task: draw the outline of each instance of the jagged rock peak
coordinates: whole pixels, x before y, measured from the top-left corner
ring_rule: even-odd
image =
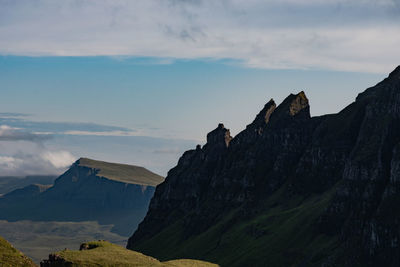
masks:
[[[219,146],[228,147],[230,142],[232,139],[232,137],[230,135],[230,131],[224,127],[224,124],[220,123],[219,123],[217,128],[207,134],[207,144],[213,146]]]
[[[251,125],[260,126],[267,124],[269,120],[271,115],[275,109],[276,108],[276,104],[272,98],[270,99],[265,105],[263,109],[258,113],[255,119]]]
[[[289,99],[290,100],[289,113],[292,116],[294,116],[304,109],[309,107],[309,103],[304,91],[302,91],[296,95],[291,94],[287,99]]]
[[[296,117],[296,119],[310,119],[309,102],[303,90],[297,94],[291,94],[287,97],[284,100],[275,110],[272,114],[270,120],[276,122]]]

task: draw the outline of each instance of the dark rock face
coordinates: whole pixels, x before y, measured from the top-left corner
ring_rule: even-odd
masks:
[[[171,169],[165,181],[157,187],[146,217],[129,241],[127,247],[155,256],[163,255],[161,251],[149,249],[155,236],[166,234],[165,230],[178,221],[182,222],[183,236],[174,246],[178,252],[187,240],[192,240],[208,232],[232,212],[238,210],[228,228],[269,211],[263,209],[263,204],[279,191],[281,199],[289,200],[298,198],[307,199],[333,192],[317,219],[309,222],[314,230],[309,232],[309,238],[322,235],[337,242],[337,251],[319,257],[317,266],[400,266],[400,213],[396,209],[400,203],[400,66],[385,80],[361,93],[354,102],[337,114],[314,117],[310,117],[308,100],[303,92],[288,96],[277,108],[273,100],[269,101],[249,126],[232,139],[222,124],[207,135],[207,145],[185,152],[175,168]],[[264,230],[252,227],[245,231],[255,239],[266,234]],[[300,256],[299,266],[311,266],[309,256]],[[202,257],[207,260],[214,252],[204,244]],[[221,257],[220,262],[237,252],[224,249]],[[265,251],[271,258],[276,251]],[[214,251],[222,250],[217,246]]]
[[[56,180],[54,186],[41,195],[41,198],[50,199],[54,202],[72,203],[77,206],[80,205],[90,209],[85,211],[92,213],[99,211],[103,213],[107,210],[123,209],[139,207],[146,207],[149,200],[152,196],[154,192],[155,187],[135,184],[130,184],[105,178],[98,175],[98,169],[80,166],[75,163],[71,168]]]

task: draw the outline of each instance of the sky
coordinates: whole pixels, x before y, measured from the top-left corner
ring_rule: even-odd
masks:
[[[41,0],[0,0],[0,175],[60,174],[76,159],[83,156],[98,159],[144,166],[162,175],[174,166],[183,152],[205,142],[205,136],[221,122],[235,135],[248,125],[267,101],[272,98],[279,103],[289,94],[304,90],[310,101],[312,116],[337,112],[352,102],[359,93],[386,77],[400,62],[400,0],[223,0],[219,1],[211,0],[65,0],[61,1]]]

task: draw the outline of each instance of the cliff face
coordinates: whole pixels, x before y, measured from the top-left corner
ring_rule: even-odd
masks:
[[[105,212],[105,210],[115,210],[147,206],[149,201],[153,194],[155,187],[146,185],[128,183],[114,180],[104,177],[98,175],[99,169],[78,165],[76,162],[72,167],[55,181],[54,186],[50,188],[40,196],[41,200],[50,199],[56,202],[61,202],[83,207],[88,210],[85,212]]]
[[[262,266],[266,264],[273,266],[297,265],[302,266],[398,266],[400,262],[400,214],[395,208],[400,202],[400,66],[382,82],[360,94],[356,101],[337,114],[315,117],[310,117],[308,100],[303,92],[288,96],[278,107],[271,99],[247,128],[232,139],[222,124],[207,135],[207,145],[184,153],[175,168],[171,169],[165,181],[157,187],[145,218],[126,246],[163,259],[178,257],[191,257],[211,260],[228,266]]]
[[[148,206],[155,189],[153,181],[163,181],[161,177],[143,168],[126,165],[105,163],[91,160],[90,168],[82,162],[90,161],[86,159],[80,159],[71,166],[65,173],[55,180],[54,185],[49,188],[37,185],[32,185],[9,193],[0,198],[0,218],[10,220],[65,221],[82,221],[95,220],[103,224],[115,224],[114,231],[124,235],[129,235],[145,215]],[[135,177],[137,168],[140,172],[140,183]],[[102,172],[113,174],[106,177]],[[146,184],[146,177],[150,182]],[[116,179],[121,176],[125,179]],[[134,172],[129,172],[133,168]]]

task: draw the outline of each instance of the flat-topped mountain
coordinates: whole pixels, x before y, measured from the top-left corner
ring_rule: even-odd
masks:
[[[102,224],[115,224],[114,231],[123,235],[129,235],[145,215],[150,200],[157,184],[163,181],[162,177],[142,167],[112,163],[82,158],[74,163],[66,172],[56,179],[53,186],[30,185],[24,188],[15,190],[0,198],[0,218],[12,221],[23,220],[48,221],[86,221],[95,220]]]
[[[164,177],[156,174],[142,167],[124,164],[112,163],[101,161],[85,158],[80,158],[75,164],[81,167],[85,167],[94,169],[98,170],[97,175],[98,176],[107,178],[111,180],[119,181],[125,183],[143,185],[156,186],[164,180]]]
[[[207,135],[207,143],[183,154],[176,167],[170,170],[164,182],[158,185],[145,218],[129,241],[127,247],[164,260],[179,258],[193,258],[207,260],[226,266],[400,266],[400,213],[397,208],[400,204],[400,66],[386,79],[357,96],[355,101],[337,114],[314,117],[310,117],[308,100],[304,92],[290,95],[278,106],[271,99],[247,128],[233,138],[222,123]]]

